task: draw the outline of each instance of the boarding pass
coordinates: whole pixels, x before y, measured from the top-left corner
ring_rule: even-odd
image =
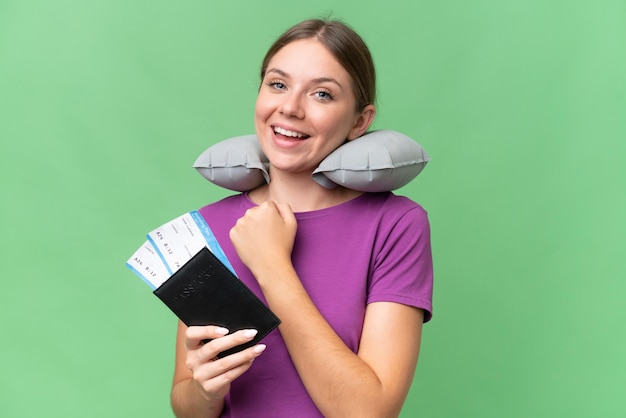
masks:
[[[162,284],[204,247],[208,248],[222,263],[234,273],[233,268],[206,222],[198,211],[190,211],[164,224],[148,233],[144,242],[127,261],[126,266],[134,272],[154,290]]]

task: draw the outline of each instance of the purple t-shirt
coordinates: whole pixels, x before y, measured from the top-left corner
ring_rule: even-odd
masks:
[[[352,200],[336,206],[316,211],[296,213],[298,227],[292,255],[292,261],[300,279],[317,308],[345,343],[353,352],[357,352],[367,303],[383,301],[400,303],[423,309],[426,322],[431,319],[433,281],[429,223],[424,209],[410,199],[388,192],[378,193],[366,193]],[[268,347],[245,374],[233,381],[222,417],[239,418],[322,417],[307,392],[297,373],[278,330],[273,330],[263,341]],[[229,238],[229,231],[246,210],[256,206],[245,194],[238,194],[204,207],[199,211],[210,227],[241,280],[265,302],[263,295],[255,279],[239,258]]]

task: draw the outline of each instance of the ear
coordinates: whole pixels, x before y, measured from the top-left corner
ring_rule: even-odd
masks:
[[[372,123],[376,114],[376,110],[374,105],[369,104],[358,114],[354,125],[349,134],[347,138],[348,140],[352,140],[357,138],[363,135],[368,129]]]

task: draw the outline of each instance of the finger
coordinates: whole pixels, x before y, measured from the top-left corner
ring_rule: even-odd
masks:
[[[296,222],[295,216],[289,204],[276,202],[275,205],[276,209],[281,217],[287,224],[291,224],[295,222]]]
[[[187,348],[190,349],[195,348],[203,344],[203,341],[216,339],[224,336],[228,334],[229,330],[223,327],[211,325],[207,326],[191,326],[187,328],[186,333],[186,340]]]
[[[217,360],[218,355],[222,352],[237,346],[248,342],[256,336],[257,330],[248,329],[235,332],[232,334],[211,340],[203,344],[201,342],[194,346],[198,340],[191,340],[189,344],[193,346],[187,348],[188,352],[186,362],[186,366],[195,373],[205,364],[213,362]],[[207,327],[198,327],[201,328],[209,328]],[[200,331],[197,332],[202,335]]]
[[[258,207],[259,211],[260,212],[265,214],[265,216],[278,216],[282,218],[280,211],[278,207],[279,203],[276,203],[278,202],[271,200],[269,200],[264,202]]]
[[[232,381],[249,369],[255,359],[261,355],[265,350],[266,346],[263,344],[259,344],[252,347],[205,364],[197,368],[194,372],[194,379],[202,383],[206,391],[211,387],[204,383],[213,380],[212,384],[222,385]]]
[[[222,338],[214,339],[206,344],[200,349],[201,355],[203,358],[208,360],[217,357],[222,352],[245,343],[247,343],[257,335],[258,331],[253,329],[248,329],[244,330],[241,330]]]

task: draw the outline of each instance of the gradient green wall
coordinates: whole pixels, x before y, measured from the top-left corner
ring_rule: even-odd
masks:
[[[199,153],[220,139],[251,132],[258,66],[266,48],[277,34],[298,20],[331,12],[356,27],[371,46],[379,71],[379,115],[374,127],[399,130],[417,139],[434,159],[417,180],[400,191],[423,204],[430,214],[436,267],[435,318],[425,329],[420,364],[402,417],[625,417],[626,359],[626,244],[626,169],[626,3],[622,0],[563,0],[387,1],[323,0],[313,2],[245,1],[0,0],[0,234],[3,271],[0,294],[0,417],[171,417],[168,398],[173,361],[175,318],[123,264],[152,227],[229,193],[204,181],[190,166]]]

